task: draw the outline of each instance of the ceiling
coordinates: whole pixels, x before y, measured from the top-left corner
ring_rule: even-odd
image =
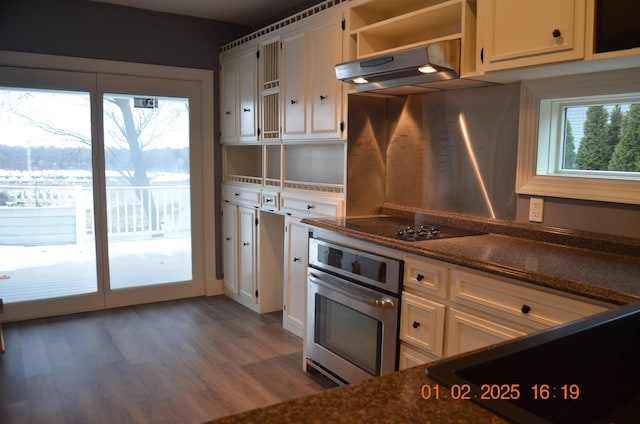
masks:
[[[310,0],[92,0],[95,1],[149,10],[197,17],[227,22],[248,26],[253,26],[266,22],[302,5],[308,4]]]

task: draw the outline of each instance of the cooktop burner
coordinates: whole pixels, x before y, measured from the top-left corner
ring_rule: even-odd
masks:
[[[420,241],[477,235],[484,234],[484,233],[467,230],[453,227],[439,225],[421,221],[413,221],[391,216],[381,216],[377,217],[357,218],[346,218],[343,224],[345,228],[406,241]]]

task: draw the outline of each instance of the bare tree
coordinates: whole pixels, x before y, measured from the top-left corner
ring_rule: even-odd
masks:
[[[152,147],[155,142],[165,136],[188,109],[188,104],[184,101],[184,107],[171,107],[163,108],[163,103],[158,104],[154,102],[155,107],[142,109],[141,113],[135,113],[133,98],[129,96],[105,95],[103,104],[104,112],[103,118],[106,169],[115,171],[132,187],[147,187],[151,185],[148,173],[148,164],[145,158],[145,152]],[[32,107],[28,107],[24,112],[19,103],[29,105],[30,93],[26,92],[13,110],[15,114],[19,116],[32,126],[38,128],[59,139],[81,143],[90,147],[93,146],[90,134],[76,131],[46,119],[47,113],[42,111],[34,111]],[[135,189],[136,195],[143,205],[143,209],[155,214],[156,210],[152,196],[145,195],[143,189]],[[121,153],[128,151],[128,157]],[[156,222],[152,220],[155,231]]]

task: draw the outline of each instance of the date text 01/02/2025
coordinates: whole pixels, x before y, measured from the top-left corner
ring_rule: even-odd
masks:
[[[473,386],[468,384],[453,384],[450,389],[448,395],[445,390],[441,391],[440,384],[423,385],[421,389],[421,397],[426,400],[436,400],[449,398],[456,400],[470,400],[474,399],[489,400],[517,400],[523,397],[527,397],[531,399],[538,400],[560,399],[567,400],[577,400],[580,396],[580,387],[576,384],[563,384],[559,385],[541,384],[535,384],[529,387],[522,388],[520,384],[485,384],[481,385],[479,390]]]

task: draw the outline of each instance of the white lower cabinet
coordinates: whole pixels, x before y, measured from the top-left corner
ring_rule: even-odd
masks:
[[[309,227],[302,223],[300,218],[292,217],[285,217],[285,249],[283,301],[283,328],[295,334],[300,337],[304,337],[305,324],[306,318],[306,296],[308,253]]]
[[[232,195],[223,199],[222,211],[223,217],[223,257],[224,291],[227,296],[258,313],[265,313],[280,310],[282,306],[283,280],[283,269],[282,264],[284,248],[284,239],[282,230],[284,223],[284,216],[257,209],[257,206],[246,206],[240,199],[252,198],[237,187],[231,190]]]
[[[420,365],[439,359],[438,357],[431,355],[424,351],[413,347],[409,344],[405,343],[401,343],[400,347],[399,356],[399,369],[401,370],[414,367]]]
[[[610,309],[610,305],[478,271],[408,254],[405,260],[405,272],[400,324],[400,369],[427,363],[433,360],[474,350],[566,323]]]
[[[258,225],[253,223],[257,221],[257,210],[246,207],[238,206],[238,233],[239,237],[238,250],[238,293],[233,293],[238,295],[246,302],[252,304],[256,303],[256,284],[255,261],[257,253],[256,246],[257,232],[255,228]]]
[[[305,217],[334,217],[343,215],[344,203],[344,198],[342,195],[336,196],[315,196],[307,194],[283,192],[280,196],[280,210],[292,216]]]
[[[409,343],[437,357],[441,357],[443,352],[444,329],[445,319],[445,305],[407,292],[403,292],[401,304],[400,339]]]
[[[446,335],[446,356],[450,356],[488,346],[518,337],[526,335],[527,332],[514,329],[487,319],[450,307],[448,313],[448,321]]]

